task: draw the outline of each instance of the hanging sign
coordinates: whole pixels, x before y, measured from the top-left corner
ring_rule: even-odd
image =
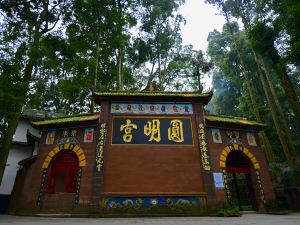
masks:
[[[126,114],[153,115],[157,114],[164,115],[189,115],[193,114],[193,109],[192,104],[188,103],[184,104],[185,103],[129,103],[119,103],[115,102],[111,104],[111,113],[114,114]]]
[[[191,119],[188,117],[139,117],[130,116],[126,117],[114,117],[112,127],[113,127],[112,140],[112,144],[145,144],[168,145],[193,145],[193,138],[191,126]]]

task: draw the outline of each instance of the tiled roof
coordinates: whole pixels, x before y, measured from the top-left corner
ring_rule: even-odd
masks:
[[[53,124],[62,124],[66,123],[79,122],[88,121],[97,120],[99,117],[99,113],[94,113],[96,114],[85,114],[73,116],[64,117],[62,118],[58,118],[42,121],[36,122],[32,122],[32,125],[35,127],[43,126]]]
[[[247,118],[239,117],[234,117],[219,115],[206,114],[205,117],[206,120],[213,122],[219,122],[228,123],[239,124],[253,126],[260,126],[264,127],[268,125],[267,124],[261,123],[254,121],[248,120]]]
[[[153,91],[111,91],[107,92],[95,92],[94,95],[99,96],[144,96],[155,97],[159,96],[178,97],[207,97],[212,95],[212,93],[211,92],[207,93],[191,92],[171,92]]]

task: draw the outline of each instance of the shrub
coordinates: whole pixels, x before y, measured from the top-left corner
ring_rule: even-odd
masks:
[[[276,199],[274,200],[270,200],[265,204],[265,208],[267,212],[267,213],[274,214],[288,214],[289,212],[287,208],[285,206],[284,202],[280,200]]]
[[[223,206],[217,213],[217,216],[224,217],[236,217],[240,216],[240,212],[238,207],[227,206]]]

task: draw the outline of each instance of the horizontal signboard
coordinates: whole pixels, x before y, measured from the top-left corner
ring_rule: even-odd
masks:
[[[191,117],[148,117],[128,116],[126,117],[113,117],[112,128],[112,144],[144,144],[167,145],[193,145],[193,137],[191,125]]]
[[[156,103],[121,103],[113,102],[111,105],[111,113],[114,114],[129,114],[150,115],[189,115],[193,114],[193,109],[192,104],[188,103]]]

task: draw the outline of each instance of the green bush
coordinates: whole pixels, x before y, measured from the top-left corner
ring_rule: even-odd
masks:
[[[236,217],[240,216],[240,212],[238,207],[227,206],[223,206],[222,208],[218,210],[217,215],[217,216],[224,217]]]
[[[274,200],[269,200],[265,205],[266,212],[272,214],[288,214],[289,212],[285,205],[283,201],[276,199]]]

